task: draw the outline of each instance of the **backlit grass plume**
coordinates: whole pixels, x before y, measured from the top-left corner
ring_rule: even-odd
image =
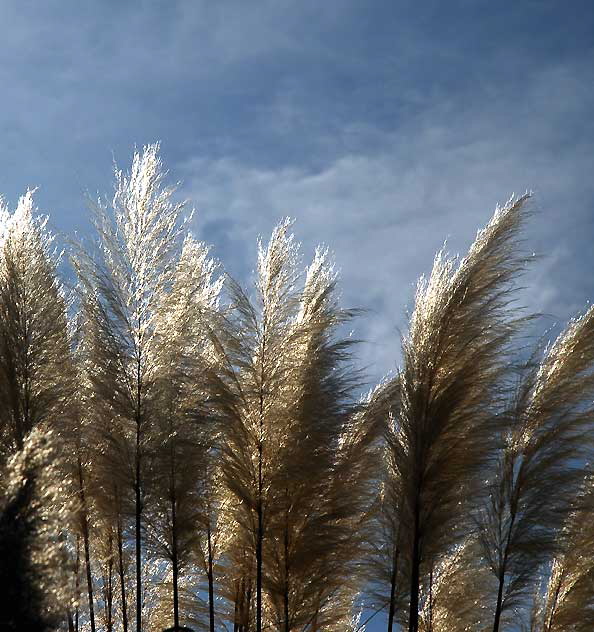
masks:
[[[291,369],[285,421],[277,430],[279,436],[278,465],[271,479],[272,499],[270,533],[265,546],[265,587],[272,606],[274,627],[284,632],[301,629],[317,621],[317,629],[328,629],[342,620],[337,588],[346,588],[345,577],[350,575],[359,552],[354,545],[354,515],[335,505],[336,457],[343,428],[353,408],[352,391],[357,376],[349,362],[352,339],[338,335],[339,327],[351,318],[352,312],[339,308],[336,295],[336,274],[326,251],[319,249],[308,269],[299,302],[299,310],[288,338],[287,360]],[[344,496],[357,492],[344,487]],[[347,611],[350,618],[352,603],[346,602]]]
[[[156,328],[156,314],[165,294],[170,291],[177,260],[181,249],[183,203],[173,201],[174,189],[163,185],[165,174],[158,153],[159,145],[148,145],[142,152],[135,153],[129,173],[115,170],[115,193],[109,205],[100,200],[95,206],[94,224],[98,237],[98,252],[87,252],[80,248],[73,262],[79,278],[82,308],[84,312],[85,330],[93,339],[88,341],[86,347],[91,353],[87,360],[93,397],[103,409],[102,421],[112,427],[105,436],[108,442],[117,437],[118,445],[110,447],[109,456],[114,455],[113,470],[127,485],[121,492],[133,496],[133,525],[136,571],[136,625],[138,632],[142,629],[142,570],[143,548],[142,542],[145,478],[150,456],[146,449],[154,417],[155,373],[158,366]]]
[[[12,215],[0,200],[0,451],[4,457],[22,449],[25,436],[40,422],[52,423],[64,415],[71,393],[65,377],[69,370],[69,346],[66,304],[62,287],[57,275],[58,256],[53,247],[53,238],[46,228],[47,218],[36,216],[32,191],[28,191],[19,201],[16,209]]]
[[[592,564],[594,553],[594,487],[591,476],[586,479],[582,489],[575,499],[574,508],[567,519],[560,535],[560,547],[549,571],[544,594],[539,591],[536,595],[531,624],[531,632],[561,632],[568,629],[577,632],[585,632],[594,628],[594,568]]]
[[[419,282],[408,334],[403,340],[403,365],[400,375],[399,403],[395,418],[395,439],[392,444],[401,490],[398,519],[403,562],[408,570],[410,597],[408,623],[410,632],[417,632],[420,605],[419,594],[423,586],[425,595],[435,565],[466,533],[471,505],[467,501],[478,498],[478,484],[494,446],[491,440],[494,404],[498,401],[502,375],[506,370],[506,350],[517,327],[517,318],[510,306],[513,284],[525,263],[518,253],[518,235],[524,216],[523,208],[529,196],[524,195],[497,209],[487,227],[479,232],[467,255],[458,263],[441,253],[437,255],[430,277]]]
[[[481,557],[480,546],[476,534],[471,534],[434,565],[422,599],[423,605],[420,617],[419,630],[426,632],[465,632],[485,630],[491,622],[492,611],[488,601],[492,584],[489,569],[485,566]]]
[[[62,473],[56,434],[36,428],[24,437],[22,449],[11,458],[2,472],[3,489],[0,498],[0,581],[3,588],[0,592],[0,625],[1,629],[40,632],[53,630],[64,616],[70,605],[70,594],[67,577],[64,525],[68,524],[73,508],[69,486],[60,482]]]
[[[235,531],[226,540],[234,547],[225,554],[235,561],[233,570],[228,577],[227,595],[236,595],[236,617],[244,617],[236,625],[250,625],[252,620],[257,632],[263,630],[264,602],[264,567],[265,539],[268,535],[275,491],[271,480],[278,469],[283,427],[287,419],[293,367],[290,363],[292,338],[291,330],[299,308],[297,283],[298,275],[298,249],[289,230],[290,222],[286,221],[275,228],[267,247],[259,246],[255,299],[253,303],[236,283],[229,281],[233,310],[227,317],[222,317],[213,332],[212,340],[219,358],[212,372],[210,390],[223,427],[222,466],[224,482],[234,500],[231,514]]]
[[[484,551],[497,582],[497,592],[493,599],[494,620],[493,631],[498,631],[501,618],[523,602],[539,579],[539,572],[543,564],[551,559],[560,546],[559,530],[570,511],[583,476],[583,464],[590,448],[594,414],[594,306],[584,314],[571,322],[545,353],[541,361],[528,364],[520,380],[512,407],[509,413],[511,426],[495,477],[490,485],[490,498],[479,519]]]
[[[184,575],[189,569],[202,535],[201,523],[210,525],[210,508],[206,502],[210,484],[206,477],[210,452],[216,431],[209,416],[198,413],[205,407],[206,396],[201,359],[207,352],[209,344],[204,321],[217,306],[221,282],[212,276],[217,266],[208,258],[208,248],[190,238],[186,238],[174,275],[170,293],[163,293],[157,317],[157,366],[155,370],[156,407],[148,449],[151,453],[151,470],[147,486],[148,507],[146,512],[147,542],[154,557],[171,565],[171,581],[172,623],[177,629],[180,620],[179,587]]]
[[[319,249],[302,282],[296,243],[288,231],[290,225],[286,220],[276,228],[267,247],[260,246],[255,301],[251,301],[236,284],[230,284],[234,310],[224,319],[215,337],[221,359],[211,389],[221,417],[224,479],[231,495],[236,497],[230,517],[237,527],[227,540],[230,547],[226,554],[229,573],[225,594],[235,600],[235,624],[239,630],[272,626],[278,630],[327,629],[351,617],[352,601],[344,601],[346,579],[359,552],[352,532],[360,513],[354,514],[358,490],[347,486],[354,462],[343,462],[340,454],[343,435],[351,409],[354,375],[348,361],[351,341],[337,334],[340,327],[352,314],[339,308],[335,296],[335,274],[325,252]]]

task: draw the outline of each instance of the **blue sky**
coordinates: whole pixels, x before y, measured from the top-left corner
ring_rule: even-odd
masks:
[[[296,218],[295,232],[308,256],[319,241],[331,246],[342,274],[343,304],[370,309],[356,324],[356,335],[366,341],[360,354],[372,381],[397,365],[399,340],[418,275],[429,270],[433,255],[446,238],[450,252],[464,251],[497,203],[528,189],[535,191],[534,212],[526,231],[526,249],[544,255],[526,278],[523,300],[531,309],[552,315],[547,323],[563,322],[594,296],[594,4],[589,0],[566,3],[547,0],[500,1],[474,0],[410,2],[402,0],[262,1],[117,1],[23,0],[0,3],[0,191],[12,205],[27,187],[38,186],[37,202],[58,232],[89,232],[84,192],[111,192],[112,160],[127,166],[133,147],[160,140],[165,163],[196,211],[195,230],[234,276],[245,280],[255,265],[256,236],[269,234],[277,220],[286,215]]]

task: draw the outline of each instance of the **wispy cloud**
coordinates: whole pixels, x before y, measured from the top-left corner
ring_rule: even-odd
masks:
[[[0,134],[0,191],[12,201],[28,186],[40,185],[39,203],[60,230],[85,229],[84,190],[109,192],[112,155],[124,165],[133,146],[162,139],[165,162],[197,209],[197,229],[235,276],[245,275],[254,264],[255,237],[268,234],[280,216],[295,216],[295,229],[309,253],[320,240],[333,249],[342,272],[345,304],[370,308],[356,332],[368,341],[362,358],[378,376],[397,362],[398,333],[418,275],[428,270],[434,253],[447,237],[450,252],[463,251],[494,208],[512,193],[534,188],[536,211],[529,228],[527,247],[545,255],[527,281],[526,301],[532,308],[565,319],[594,295],[591,242],[594,235],[594,119],[594,48],[588,23],[593,14],[591,2],[577,2],[572,13],[554,2],[530,2],[519,5],[486,2],[412,3],[407,0],[366,3],[344,0],[334,3],[273,1],[254,4],[234,1],[108,2],[80,5],[53,1],[4,3],[0,7]]]
[[[369,341],[363,358],[381,372],[393,367],[397,357],[397,328],[403,326],[406,307],[410,302],[416,277],[429,269],[433,255],[446,238],[450,252],[464,251],[477,229],[485,223],[497,202],[504,202],[512,192],[535,191],[535,212],[527,231],[526,248],[544,255],[529,274],[522,300],[532,309],[564,319],[586,303],[582,270],[591,260],[591,251],[577,249],[573,229],[577,222],[590,231],[594,193],[587,175],[594,165],[589,149],[589,139],[568,131],[564,121],[585,118],[587,108],[594,106],[594,90],[585,84],[587,64],[581,63],[549,66],[524,81],[520,90],[498,86],[497,98],[488,98],[494,86],[484,91],[485,95],[469,103],[453,97],[425,109],[422,115],[388,134],[372,127],[342,131],[346,137],[359,134],[358,151],[349,151],[317,168],[295,167],[259,168],[230,157],[211,160],[203,155],[187,161],[181,170],[186,181],[184,193],[196,203],[198,230],[215,245],[233,275],[244,275],[247,261],[253,261],[256,235],[266,235],[281,216],[287,215],[297,218],[296,231],[310,253],[316,242],[327,242],[334,249],[343,277],[344,299],[347,304],[372,308],[360,323],[360,335]]]

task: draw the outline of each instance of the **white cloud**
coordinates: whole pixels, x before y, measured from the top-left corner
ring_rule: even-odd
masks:
[[[315,171],[295,167],[257,168],[231,157],[215,160],[197,156],[180,168],[186,182],[184,193],[196,204],[198,230],[215,243],[215,253],[225,261],[231,274],[242,275],[254,265],[256,236],[267,236],[276,222],[286,214],[296,218],[295,232],[309,254],[317,242],[326,242],[333,250],[342,273],[342,287],[345,305],[371,309],[361,320],[356,334],[369,341],[363,348],[362,363],[371,366],[375,377],[394,367],[398,357],[398,328],[405,327],[405,312],[411,301],[417,276],[429,270],[435,252],[446,238],[449,252],[464,252],[480,227],[486,223],[497,202],[505,202],[510,194],[535,189],[534,213],[526,232],[526,249],[544,254],[527,277],[522,300],[531,309],[565,319],[589,299],[575,282],[581,266],[592,265],[592,252],[575,252],[571,227],[591,217],[594,191],[583,177],[594,163],[579,142],[570,145],[559,138],[558,122],[593,100],[593,89],[577,89],[583,67],[554,67],[544,70],[523,87],[521,104],[510,108],[508,93],[494,102],[467,104],[462,115],[453,114],[456,103],[437,104],[407,128],[402,128],[383,138],[380,149],[373,141],[378,130],[371,130],[365,151],[344,154]],[[549,106],[542,100],[544,92],[558,95]]]

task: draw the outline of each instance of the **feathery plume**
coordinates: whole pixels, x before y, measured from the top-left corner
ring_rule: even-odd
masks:
[[[490,500],[479,516],[483,549],[499,585],[495,609],[494,632],[498,630],[500,618],[526,598],[539,578],[538,570],[557,552],[560,542],[559,531],[565,518],[571,510],[571,505],[583,476],[582,465],[591,447],[589,439],[594,421],[594,306],[584,314],[571,322],[546,352],[541,362],[527,365],[521,378],[510,414],[511,426],[496,475],[490,484]]]
[[[136,624],[138,632],[142,629],[142,540],[145,481],[149,455],[146,448],[154,418],[155,396],[155,373],[157,366],[156,314],[163,297],[171,289],[183,228],[181,216],[185,204],[173,202],[174,189],[163,185],[165,174],[158,153],[159,145],[147,145],[141,153],[135,152],[129,174],[116,170],[115,192],[109,207],[100,199],[95,206],[94,225],[99,238],[96,257],[80,249],[73,261],[80,282],[81,302],[85,315],[84,320],[90,323],[87,333],[95,338],[86,344],[92,353],[87,362],[94,400],[104,409],[103,422],[109,426],[103,436],[111,446],[105,457],[115,456],[111,470],[127,485],[120,491],[133,497],[133,509],[136,573]],[[116,438],[123,442],[116,446],[112,445]]]
[[[501,380],[506,370],[506,349],[519,324],[510,307],[512,284],[525,262],[517,253],[517,238],[524,214],[523,207],[529,195],[510,199],[504,207],[498,208],[486,228],[479,232],[467,255],[458,263],[438,252],[430,278],[419,281],[408,335],[403,340],[403,367],[400,373],[399,404],[395,419],[395,432],[392,447],[402,491],[398,519],[404,562],[409,570],[409,631],[418,632],[419,592],[439,558],[465,536],[472,504],[467,500],[479,497],[478,484],[494,446],[491,440],[494,402],[498,399]]]
[[[61,484],[61,468],[56,434],[37,427],[24,437],[22,449],[10,458],[3,473],[4,487],[0,502],[0,578],[3,588],[0,592],[0,621],[7,629],[52,630],[69,606],[70,596],[64,541],[63,526],[68,523],[73,509],[69,486]]]

